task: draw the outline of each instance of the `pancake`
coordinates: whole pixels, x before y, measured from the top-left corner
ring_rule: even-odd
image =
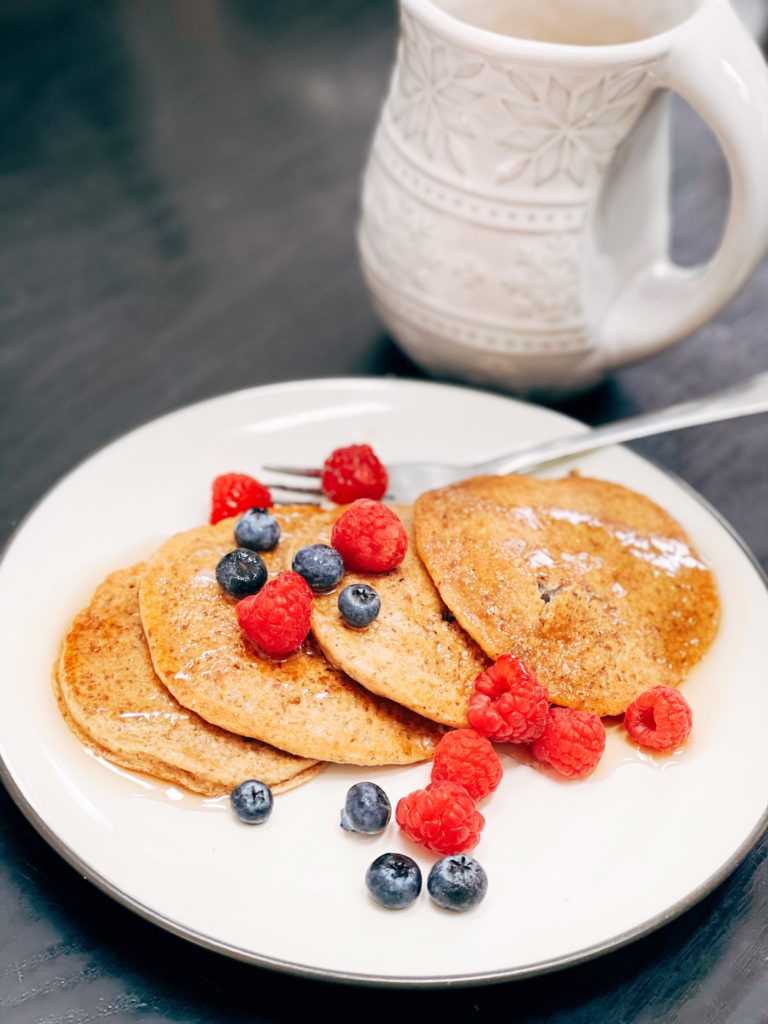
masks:
[[[371,691],[395,701],[432,720],[454,727],[466,727],[466,709],[476,676],[488,666],[489,660],[449,613],[417,554],[414,543],[412,510],[410,506],[392,506],[409,531],[409,549],[403,562],[397,569],[381,574],[347,573],[334,593],[315,596],[312,613],[312,631],[327,659]],[[339,590],[353,582],[367,583],[377,591],[381,600],[381,614],[364,630],[360,631],[348,626],[339,614],[337,602]],[[330,543],[331,526],[343,509],[338,507],[308,521],[306,530],[297,532],[292,539],[291,555],[308,543]]]
[[[299,758],[255,741],[241,738],[211,725],[179,705],[161,683],[153,669],[139,617],[138,588],[142,565],[111,574],[98,588],[89,606],[76,617],[66,638],[54,674],[54,691],[62,714],[75,735],[96,754],[121,767],[140,771],[210,797],[227,793],[245,779],[256,778],[268,784],[278,794],[312,778],[323,767],[310,760]]]
[[[417,548],[442,597],[463,627],[492,659],[506,652],[518,655],[534,668],[554,703],[607,715],[621,714],[639,693],[658,684],[678,686],[712,643],[719,623],[719,602],[714,576],[693,549],[681,525],[649,499],[617,484],[573,476],[556,481],[514,475],[505,477],[480,477],[422,495],[415,504]]]
[[[430,759],[441,732],[435,725],[392,703],[370,693],[329,664],[311,638],[295,653],[277,661],[259,653],[238,627],[234,600],[225,595],[215,580],[215,568],[221,556],[235,547],[232,519],[215,525],[196,528],[168,539],[149,561],[140,588],[141,617],[156,672],[179,702],[208,721],[240,735],[261,739],[303,757],[359,765],[404,764]],[[271,573],[290,565],[289,548],[292,531],[324,513],[309,506],[274,509],[283,536],[275,551],[264,554]]]

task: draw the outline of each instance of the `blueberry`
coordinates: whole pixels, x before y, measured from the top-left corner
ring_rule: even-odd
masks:
[[[231,807],[236,816],[242,821],[248,824],[261,824],[266,821],[272,812],[273,804],[273,797],[270,787],[264,783],[257,780],[248,780],[239,784],[232,792],[230,796]]]
[[[293,571],[301,575],[314,591],[321,592],[330,590],[339,583],[344,573],[344,565],[342,557],[336,549],[328,545],[322,544],[314,544],[302,548],[293,559],[292,567]]]
[[[488,886],[487,875],[479,863],[471,856],[460,854],[446,857],[436,862],[430,871],[427,882],[428,893],[438,905],[446,909],[461,912],[466,911],[479,904],[485,897]]]
[[[340,593],[338,599],[338,606],[341,616],[350,626],[360,629],[367,627],[378,616],[381,604],[379,596],[373,588],[365,584],[357,583],[345,587]]]
[[[347,831],[369,834],[379,834],[386,828],[391,816],[391,807],[389,799],[382,788],[372,782],[362,782],[354,785],[348,790],[345,806],[341,812],[341,827]]]
[[[254,551],[270,551],[275,547],[280,537],[280,527],[276,519],[265,508],[252,508],[241,517],[235,526],[235,536],[239,546]]]
[[[216,567],[216,578],[219,584],[225,592],[234,597],[240,599],[260,591],[266,582],[268,577],[266,565],[260,556],[251,551],[240,548],[232,551],[223,556]]]
[[[374,860],[368,869],[366,875],[366,885],[373,898],[384,907],[391,909],[400,909],[410,906],[420,894],[422,883],[421,871],[413,859],[400,853],[385,853]]]

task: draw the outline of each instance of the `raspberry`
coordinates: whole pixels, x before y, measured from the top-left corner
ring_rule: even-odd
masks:
[[[587,774],[596,766],[604,750],[606,739],[605,729],[600,718],[591,712],[574,709],[554,707],[551,711],[543,735],[532,744],[532,753],[536,759],[550,765],[564,775],[575,778]]]
[[[498,787],[503,773],[502,765],[491,743],[471,729],[457,729],[445,734],[436,747],[431,775],[432,783],[444,781],[452,782],[462,786],[475,801],[486,797]]]
[[[689,737],[692,727],[692,715],[690,707],[685,699],[678,690],[665,686],[658,686],[642,693],[626,710],[624,720],[625,727],[632,738],[642,746],[663,751],[671,750],[683,744]]]
[[[265,508],[274,505],[269,489],[253,478],[245,474],[227,473],[215,478],[212,485],[212,503],[210,521],[212,525],[226,518],[236,515],[253,507]]]
[[[359,499],[352,503],[348,509],[341,514],[334,524],[330,542],[341,554],[347,569],[365,572],[384,572],[398,566],[402,561],[408,548],[408,538],[405,528],[396,514],[379,502],[368,499]]]
[[[388,480],[387,471],[370,446],[363,444],[336,449],[324,462],[321,484],[323,490],[332,502],[345,504],[361,498],[380,500],[386,491]]]
[[[236,609],[239,624],[252,642],[265,654],[276,657],[287,655],[298,648],[309,632],[312,601],[312,590],[300,575],[291,571],[285,571],[269,582],[257,593],[238,602]]]
[[[468,712],[469,723],[477,732],[496,742],[528,743],[539,738],[544,731],[549,715],[549,704],[546,690],[540,685],[532,671],[521,661],[513,655],[501,655],[494,665],[480,674],[474,684],[475,689],[469,701]]]
[[[396,810],[396,821],[407,836],[431,850],[444,854],[460,853],[472,849],[478,842],[485,820],[464,788],[456,783],[441,781],[432,783],[426,789],[413,792],[399,801]]]

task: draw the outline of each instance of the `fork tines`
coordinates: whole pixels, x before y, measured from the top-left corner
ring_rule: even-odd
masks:
[[[317,498],[322,497],[323,491],[318,487],[315,488],[297,485],[289,485],[267,480],[262,482],[268,487],[270,491],[278,491],[290,493],[296,493],[316,496]]]
[[[281,500],[287,500],[282,496],[303,495],[311,496],[312,500],[308,502],[291,502],[298,503],[316,504],[323,498],[323,492],[319,486],[308,486],[297,483],[291,483],[279,481],[263,480],[262,482],[273,492],[277,493]],[[323,473],[319,469],[270,465],[262,467],[265,471],[288,476],[299,477],[305,479],[319,479]]]
[[[278,473],[282,475],[307,477],[314,478],[318,478],[322,477],[322,469],[316,468],[303,468],[292,466],[265,465],[263,469],[268,472]]]

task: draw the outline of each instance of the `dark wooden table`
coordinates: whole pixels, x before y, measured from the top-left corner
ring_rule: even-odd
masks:
[[[375,0],[175,0],[114,3],[38,0],[0,7],[0,332],[0,527],[3,539],[52,482],[95,448],[151,417],[213,394],[292,377],[419,373],[383,334],[368,304],[358,271],[353,240],[361,168],[392,58],[395,20],[392,3]],[[89,1024],[96,1021],[185,1022],[289,1021],[316,1018],[365,1015],[372,1006],[402,1018],[546,1022],[768,1022],[768,842],[764,840],[717,891],[673,924],[617,953],[550,978],[451,993],[369,992],[282,977],[198,949],[137,918],[83,881],[39,838],[4,792],[0,794],[0,1020],[9,1024]],[[685,399],[767,367],[768,268],[765,264],[738,300],[697,336],[642,365],[624,370],[597,390],[562,407],[592,423]],[[733,524],[768,567],[766,419],[757,418],[659,438],[638,446],[699,489]],[[712,251],[727,205],[727,176],[713,140],[688,110],[676,116],[675,251],[690,263]],[[30,579],[28,600],[46,582]]]

